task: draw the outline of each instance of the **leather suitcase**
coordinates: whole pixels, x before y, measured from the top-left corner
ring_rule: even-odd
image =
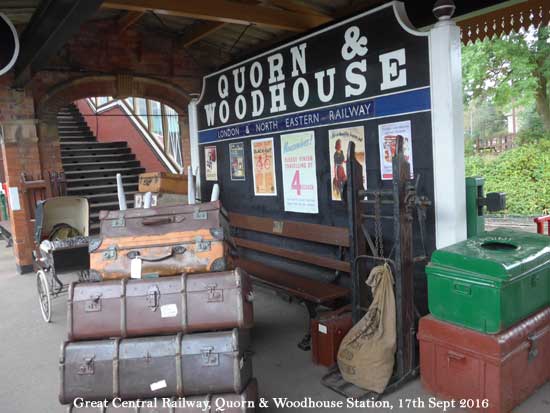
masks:
[[[351,310],[351,306],[348,305],[337,310],[325,312],[319,315],[318,318],[312,320],[311,325],[311,333],[312,343],[311,350],[313,363],[330,367],[337,363],[337,355],[340,344],[344,337],[353,325]]]
[[[151,207],[187,205],[188,203],[188,196],[180,194],[160,193],[152,193],[151,202]],[[134,208],[143,208],[144,202],[145,193],[136,193],[134,196]]]
[[[104,409],[101,407],[79,407],[69,406],[67,412],[70,413],[76,412],[85,413],[218,413],[222,411],[226,413],[253,413],[257,404],[258,392],[256,379],[252,379],[241,394],[211,394],[203,396],[192,396],[181,399],[174,398],[168,399],[156,399],[140,401],[131,401],[131,406],[122,406],[124,402],[116,401],[114,405],[112,403]],[[133,405],[140,403],[142,405],[135,406]]]
[[[123,211],[101,211],[99,216],[100,222],[100,234],[102,238],[111,238],[135,236],[149,236],[162,235],[171,232],[194,231],[213,228],[224,228],[229,234],[229,226],[226,212],[219,201],[198,204],[165,206],[154,207],[147,209],[130,209]]]
[[[149,173],[143,173],[139,175],[139,181],[138,188],[139,192],[161,192],[187,195],[188,189],[188,176],[164,172],[151,172]]]
[[[235,328],[251,328],[253,324],[252,284],[245,271],[237,269],[233,271],[202,274],[194,274],[143,280],[106,281],[97,283],[74,283],[70,285],[68,297],[68,341],[110,338],[115,337],[132,337],[165,334],[184,333]]]
[[[70,404],[76,397],[91,401],[118,398],[125,400],[188,396],[215,393],[241,393],[252,377],[252,368],[251,361],[247,353],[249,342],[248,330],[233,329],[228,331],[165,336],[73,342],[62,344],[60,360],[60,390],[59,399],[62,404]]]
[[[176,275],[183,273],[197,273],[217,271],[226,271],[233,268],[232,256],[234,251],[227,236],[227,232],[222,228],[212,228],[192,231],[172,232],[161,235],[152,236],[135,236],[112,238],[100,238],[90,242],[90,268],[92,276],[103,280],[131,278],[145,278]]]
[[[539,387],[546,383],[550,378],[550,308],[546,308],[497,335],[489,335],[437,320],[429,315],[420,320],[419,329],[421,382],[425,388],[439,397],[457,400],[473,400],[470,405],[462,406],[474,411],[501,413],[508,412],[527,398]],[[488,404],[487,408],[481,404],[485,399]]]

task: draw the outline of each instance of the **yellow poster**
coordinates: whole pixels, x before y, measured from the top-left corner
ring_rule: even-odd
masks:
[[[251,140],[252,159],[254,186],[254,191],[256,196],[277,196],[275,169],[274,149],[273,138]]]

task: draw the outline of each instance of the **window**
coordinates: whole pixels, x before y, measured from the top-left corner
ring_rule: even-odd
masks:
[[[173,109],[165,105],[164,108],[167,119],[168,131],[168,154],[172,159],[175,162],[181,167],[183,167],[183,164],[181,148],[181,142],[179,124],[179,120],[177,112]]]
[[[131,97],[125,99],[125,102],[128,107],[133,110],[134,108],[134,99]]]
[[[150,100],[151,116],[151,131],[161,146],[164,146],[163,135],[163,125],[161,103],[159,102]]]
[[[147,103],[145,99],[141,98],[136,98],[135,101],[136,106],[135,111],[141,121],[142,121],[148,130],[148,124],[148,118]]]

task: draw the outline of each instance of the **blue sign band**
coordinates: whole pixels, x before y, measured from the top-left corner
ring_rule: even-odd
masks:
[[[247,122],[230,126],[199,131],[199,144],[212,143],[227,140],[263,135],[275,134],[294,130],[314,128],[333,124],[351,122],[387,116],[393,116],[408,113],[428,110],[431,108],[430,87],[409,91],[338,105],[332,107],[316,109],[287,115],[283,115],[267,119]]]

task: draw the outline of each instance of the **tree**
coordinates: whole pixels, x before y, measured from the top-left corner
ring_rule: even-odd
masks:
[[[488,40],[463,47],[462,53],[463,61],[463,74],[464,96],[466,103],[477,97],[483,97],[493,101],[498,106],[505,107],[535,104],[536,110],[541,119],[545,131],[550,133],[550,28],[546,26],[541,26],[537,29],[533,28],[523,33],[513,33],[505,37]]]

